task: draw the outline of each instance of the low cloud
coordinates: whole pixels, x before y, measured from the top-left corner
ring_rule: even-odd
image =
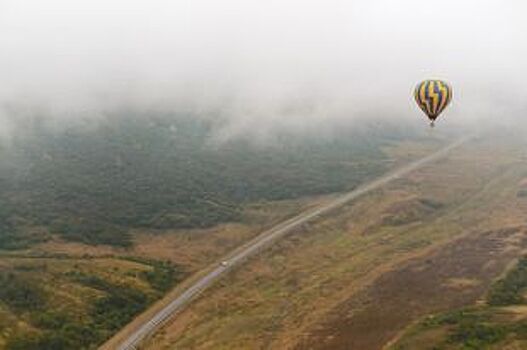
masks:
[[[185,1],[135,0],[51,0],[44,2],[24,0],[3,0],[0,5],[0,137],[6,138],[26,115],[38,115],[63,120],[95,117],[120,109],[135,110],[183,111],[204,115],[219,115],[230,120],[218,137],[223,138],[256,130],[269,130],[276,126],[298,129],[355,119],[365,115],[404,120],[421,117],[412,100],[412,89],[418,81],[432,77],[444,78],[453,84],[455,97],[451,108],[446,112],[452,123],[491,120],[517,119],[525,109],[526,86],[523,79],[527,74],[527,43],[524,39],[527,26],[521,15],[527,12],[527,3],[517,0],[447,0],[437,3],[414,0],[298,1],[189,0]]]

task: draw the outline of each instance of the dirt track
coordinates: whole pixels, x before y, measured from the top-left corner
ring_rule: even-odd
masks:
[[[425,258],[414,259],[400,267],[381,276],[373,285],[336,308],[323,323],[300,343],[297,349],[315,349],[319,350],[332,349],[361,350],[380,349],[396,336],[409,323],[425,315],[473,303],[482,296],[490,284],[518,254],[526,243],[527,229],[520,227],[476,234],[457,240],[444,246]]]

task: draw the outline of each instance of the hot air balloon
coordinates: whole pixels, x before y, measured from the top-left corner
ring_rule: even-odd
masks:
[[[414,96],[418,105],[429,118],[431,122],[432,128],[436,119],[450,103],[452,96],[452,90],[449,84],[441,80],[425,80],[418,84],[415,89]]]

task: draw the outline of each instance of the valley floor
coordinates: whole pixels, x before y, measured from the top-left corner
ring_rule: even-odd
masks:
[[[212,288],[146,344],[148,349],[380,349],[398,336],[407,325],[428,314],[474,303],[481,298],[490,285],[523,252],[524,246],[527,199],[519,195],[520,184],[527,174],[524,156],[513,143],[493,138],[491,143],[482,138],[460,149],[446,159],[418,170],[410,175],[364,197],[332,214],[322,218],[283,240]],[[389,151],[395,156],[415,151],[415,145],[403,144]]]

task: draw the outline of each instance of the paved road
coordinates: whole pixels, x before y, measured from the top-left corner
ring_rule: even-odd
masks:
[[[470,136],[459,140],[442,149],[379,178],[340,196],[330,203],[324,204],[319,207],[302,213],[290,219],[285,221],[262,233],[225,260],[229,262],[224,266],[218,263],[218,266],[201,278],[167,305],[150,319],[135,330],[117,349],[122,350],[138,349],[141,342],[148,336],[152,334],[166,321],[180,311],[192,300],[235,267],[239,267],[246,259],[254,255],[296,228],[353,200],[363,195],[411,172],[427,164],[445,156],[451,151],[465,143],[474,136]]]

